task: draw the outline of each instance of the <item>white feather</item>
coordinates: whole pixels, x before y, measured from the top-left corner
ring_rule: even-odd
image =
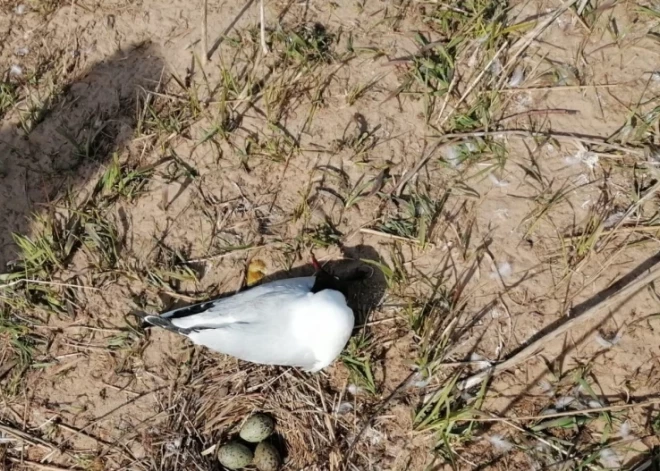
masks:
[[[599,400],[589,400],[588,402],[588,406],[595,409],[604,407],[604,404]]]
[[[630,422],[626,421],[621,424],[619,431],[619,436],[624,439],[628,439],[631,438],[632,433],[631,432],[631,427]]]
[[[621,460],[618,455],[613,449],[609,448],[604,448],[599,452],[599,460],[603,467],[607,469],[617,469],[621,467]]]
[[[338,415],[342,415],[347,413],[353,410],[353,408],[354,408],[352,404],[348,402],[340,402],[335,409],[335,411]]]
[[[511,442],[505,439],[499,435],[493,435],[487,438],[491,444],[497,451],[502,453],[506,453],[512,450],[514,446]]]
[[[574,397],[568,396],[563,396],[558,398],[555,402],[554,406],[555,408],[560,410],[565,408],[572,403],[575,399]]]
[[[543,392],[547,395],[551,397],[554,396],[555,392],[553,387],[549,382],[545,380],[541,380],[539,383],[539,386]]]
[[[359,394],[362,392],[362,388],[354,384],[349,384],[347,387],[347,391],[354,396]]]
[[[524,80],[524,70],[522,66],[517,66],[512,75],[507,85],[511,88],[515,88],[519,86]]]

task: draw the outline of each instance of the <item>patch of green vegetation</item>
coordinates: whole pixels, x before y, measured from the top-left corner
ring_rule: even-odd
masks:
[[[372,79],[366,82],[357,84],[349,89],[346,96],[346,102],[349,106],[353,106],[371,90],[377,87],[378,83],[382,80],[384,76],[380,76]]]
[[[152,133],[159,135],[167,135],[171,134],[182,135],[190,127],[192,115],[189,102],[176,102],[163,98],[152,103],[146,103],[144,108],[145,112],[140,121],[137,130],[137,135]]]
[[[436,200],[423,193],[414,193],[406,197],[397,198],[398,207],[397,214],[380,224],[377,229],[385,233],[408,239],[416,240],[422,247],[428,243],[437,217],[441,211],[448,194],[440,200]]]
[[[317,225],[317,226],[306,229],[303,235],[303,241],[314,247],[324,247],[337,246],[341,245],[341,239],[343,235],[330,223],[326,221],[326,223]]]
[[[648,111],[644,112],[638,109],[632,110],[627,118],[624,126],[614,136],[624,144],[656,144],[658,126],[660,122],[660,106],[657,106]]]
[[[331,62],[333,58],[332,49],[332,45],[335,38],[333,34],[329,33],[324,26],[318,23],[304,24],[290,30],[285,30],[280,27],[271,35],[271,41],[278,51],[279,50],[285,60],[308,67]]]
[[[117,153],[114,153],[111,162],[102,176],[96,190],[102,192],[103,196],[106,200],[119,196],[124,198],[131,202],[133,201],[146,191],[146,186],[150,177],[153,173],[155,166],[153,165],[141,168],[127,164],[122,164]]]
[[[83,246],[87,249],[99,268],[104,270],[114,268],[120,260],[119,252],[120,244],[119,235],[114,223],[106,217],[103,211],[94,208],[81,215],[81,219],[83,226],[83,230],[81,236]]]
[[[297,143],[289,136],[284,133],[270,122],[270,133],[257,137],[249,137],[246,141],[246,150],[252,155],[263,158],[273,162],[286,162],[299,151]]]
[[[16,104],[19,98],[18,90],[16,86],[9,82],[0,81],[0,118],[2,118],[5,114],[8,111]]]
[[[351,379],[355,385],[365,390],[371,394],[377,394],[377,389],[372,368],[372,361],[370,351],[373,346],[371,342],[371,338],[363,332],[351,338],[347,347],[341,355],[341,360],[351,373]]]
[[[75,135],[64,129],[59,129],[59,134],[66,139],[73,148],[73,162],[70,169],[86,163],[99,162],[109,153],[111,147],[114,143],[114,136],[106,132],[107,123],[87,129],[83,129]]]
[[[362,259],[363,262],[380,270],[384,277],[387,285],[390,290],[398,290],[398,288],[406,285],[410,282],[409,277],[404,265],[404,258],[400,251],[395,246],[390,253],[391,264],[386,264],[386,263],[368,259]]]
[[[468,132],[473,130],[487,128],[492,119],[493,110],[498,109],[499,105],[499,94],[495,93],[478,93],[471,103],[467,108],[453,114],[446,125],[447,132],[455,133]],[[481,140],[490,144],[494,142],[491,138]]]
[[[179,250],[168,247],[159,242],[154,259],[144,263],[140,263],[137,267],[133,267],[128,271],[127,275],[139,278],[156,289],[171,293],[176,291],[182,283],[194,283],[198,281],[198,274],[190,265],[187,261],[187,257]]]
[[[538,195],[534,197],[535,207],[530,213],[523,218],[521,225],[527,225],[527,228],[523,236],[523,240],[530,236],[536,229],[540,221],[548,217],[551,211],[564,202],[569,194],[573,189],[570,185],[564,184],[558,189],[553,189],[551,184]]]
[[[279,123],[287,116],[291,114],[304,102],[310,104],[301,134],[305,131],[310,124],[318,108],[323,102],[323,96],[333,76],[326,76],[323,66],[331,63],[336,59],[332,48],[336,37],[319,24],[303,24],[292,29],[280,27],[271,34],[272,50],[278,55],[267,83],[263,83],[263,95],[267,118],[270,123]]]
[[[0,310],[0,339],[5,339],[1,342],[14,351],[15,356],[18,360],[19,364],[26,365],[30,364],[34,354],[34,341],[30,334],[30,329],[12,316],[9,309],[6,307]]]
[[[449,90],[455,71],[455,60],[458,52],[457,47],[461,43],[461,39],[454,39],[445,45],[431,43],[419,33],[416,38],[421,51],[422,52],[412,57],[402,80],[402,84],[399,89],[399,93],[424,97],[425,115],[429,120],[435,110],[436,99],[445,95]]]
[[[452,300],[449,292],[443,286],[439,286],[434,289],[433,295],[422,303],[411,302],[404,311],[410,328],[414,334],[418,349],[416,360],[417,365],[421,371],[425,371],[430,375],[434,373],[436,363],[443,359],[445,351],[450,339],[444,331],[454,317],[453,312]]]
[[[456,447],[472,439],[478,423],[469,420],[481,408],[486,392],[488,381],[484,381],[477,395],[467,401],[456,387],[460,375],[460,371],[447,380],[443,386],[425,399],[413,416],[413,425],[415,430],[419,431],[432,432],[437,439],[435,451],[455,469],[460,469],[458,465]]]
[[[13,234],[14,240],[18,247],[20,258],[13,271],[18,273],[27,278],[34,278],[45,279],[55,268],[62,268],[62,261],[70,256],[77,241],[74,234],[66,224],[44,215],[36,215],[35,218],[40,228],[30,237],[17,234]]]
[[[442,39],[432,42],[420,33],[417,37],[418,51],[408,58],[402,59],[407,66],[398,92],[424,98],[425,115],[428,122],[437,110],[437,99],[444,96],[455,88],[454,83],[459,61],[463,59],[471,70],[479,70],[495,57],[496,52],[504,42],[508,33],[505,26],[507,2],[500,0],[478,0],[460,1],[456,0],[451,2],[426,6],[423,10],[423,21],[427,26],[440,35]],[[493,106],[491,102],[494,98],[479,97],[476,104],[471,105],[466,112],[458,111],[462,121],[485,122],[491,114],[487,111]],[[464,130],[466,123],[459,123]]]

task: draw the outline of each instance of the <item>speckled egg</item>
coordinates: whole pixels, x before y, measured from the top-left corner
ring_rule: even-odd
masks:
[[[281,458],[277,449],[271,444],[267,442],[262,442],[257,445],[255,452],[253,463],[259,471],[277,471],[281,463]]]
[[[273,419],[269,416],[261,413],[257,413],[248,418],[242,427],[239,434],[242,439],[248,442],[254,443],[258,443],[264,440],[273,433],[275,424]]]
[[[225,467],[232,470],[240,469],[250,464],[253,458],[253,453],[247,446],[239,442],[234,441],[224,445],[219,449],[217,454],[219,462]]]

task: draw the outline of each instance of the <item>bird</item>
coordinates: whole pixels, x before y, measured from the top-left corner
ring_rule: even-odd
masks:
[[[353,331],[355,320],[354,313],[347,303],[347,294],[351,284],[366,277],[365,273],[359,271],[343,279],[327,272],[312,254],[312,264],[316,272],[311,276],[291,278],[263,283],[232,295],[169,311],[159,315],[141,315],[145,327],[159,327],[186,337],[196,344],[242,360],[258,364],[297,367],[309,373],[315,373],[331,365],[341,353],[348,342]]]

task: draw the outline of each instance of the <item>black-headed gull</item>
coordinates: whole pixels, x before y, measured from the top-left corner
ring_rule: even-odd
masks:
[[[328,366],[338,357],[348,341],[354,326],[354,312],[346,303],[346,289],[350,283],[364,277],[364,272],[341,280],[324,270],[312,256],[312,262],[316,270],[315,275],[269,282],[248,289],[234,295],[170,311],[160,315],[147,315],[142,317],[146,324],[163,328],[187,337],[196,344],[206,346],[212,350],[254,363],[298,367],[310,372],[316,372]]]

